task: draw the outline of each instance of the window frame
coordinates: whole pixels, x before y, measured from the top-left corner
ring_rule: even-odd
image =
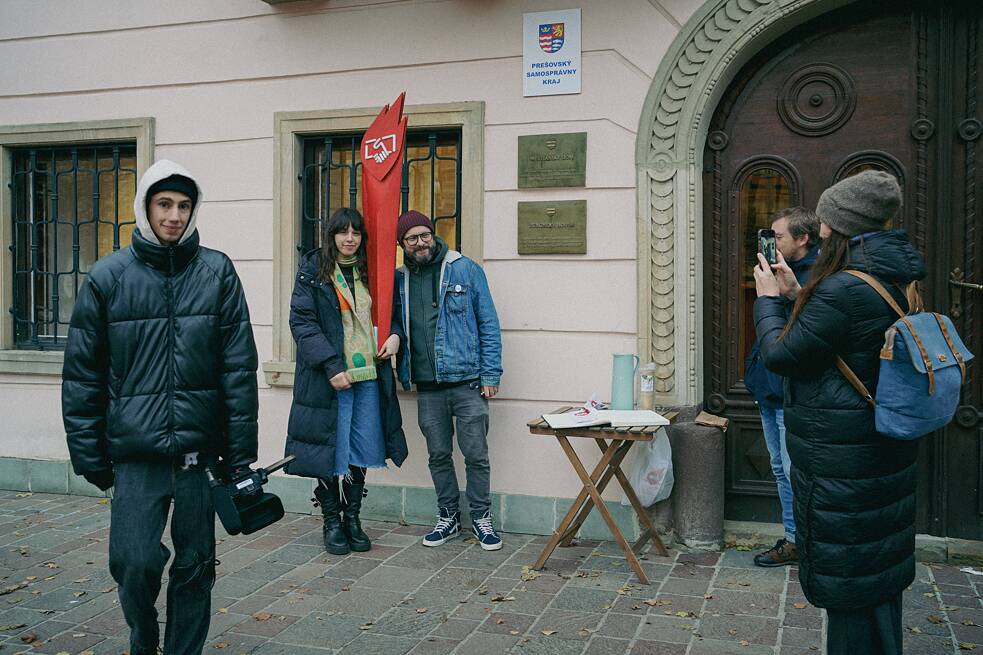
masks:
[[[155,123],[152,117],[130,118],[60,123],[0,126],[0,307],[3,311],[3,318],[0,322],[0,373],[17,373],[43,375],[62,375],[63,351],[16,350],[14,339],[14,325],[7,312],[13,301],[12,257],[8,247],[12,242],[13,219],[11,201],[12,192],[8,185],[12,175],[13,149],[32,146],[111,144],[124,142],[135,143],[138,180],[153,162]]]
[[[288,325],[289,307],[299,255],[295,247],[300,241],[302,192],[298,177],[303,165],[303,139],[307,137],[323,134],[365,131],[371,124],[382,107],[349,109],[279,112],[274,113],[274,145],[275,167],[273,185],[273,219],[274,259],[273,264],[272,359],[262,364],[267,385],[292,388],[294,379],[295,345]],[[461,252],[481,264],[483,260],[484,151],[484,102],[468,102],[404,106],[404,112],[410,128],[459,128],[461,132],[461,228],[459,236]]]

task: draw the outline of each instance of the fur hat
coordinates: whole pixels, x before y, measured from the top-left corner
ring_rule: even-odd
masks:
[[[832,230],[849,237],[864,233],[883,229],[886,223],[895,216],[902,202],[902,193],[897,179],[891,174],[877,170],[866,170],[842,180],[823,192],[816,207],[816,212],[821,222],[827,224]]]

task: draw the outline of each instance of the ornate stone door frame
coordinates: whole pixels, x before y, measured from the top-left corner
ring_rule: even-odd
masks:
[[[642,110],[636,145],[638,216],[638,354],[657,363],[657,403],[668,405],[696,405],[703,396],[703,238],[702,176],[704,147],[710,118],[722,94],[742,66],[755,54],[781,34],[821,14],[849,4],[855,0],[708,0],[681,30],[660,65]]]

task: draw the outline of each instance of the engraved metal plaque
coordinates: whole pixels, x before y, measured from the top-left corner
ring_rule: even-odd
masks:
[[[584,187],[586,180],[586,148],[587,132],[518,136],[518,188],[569,187]]]
[[[568,200],[566,201],[526,202],[518,202],[518,251],[519,255],[540,254],[586,254],[586,200]]]

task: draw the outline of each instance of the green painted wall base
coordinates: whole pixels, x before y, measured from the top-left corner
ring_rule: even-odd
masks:
[[[91,485],[72,471],[70,462],[62,460],[40,460],[0,457],[0,489],[102,497],[110,495]],[[568,509],[573,499],[512,494],[492,494],[492,512],[497,526],[503,531],[530,534],[551,534]],[[431,525],[435,522],[437,508],[435,491],[431,488],[383,485],[371,485],[371,472],[368,487],[369,492],[363,503],[362,518],[389,521],[403,520],[410,524]],[[291,476],[272,476],[266,490],[279,495],[287,512],[310,514],[316,511],[310,500],[313,495],[313,480]],[[626,539],[633,541],[640,536],[638,519],[631,508],[609,500],[607,506]],[[593,511],[580,531],[580,537],[592,539],[611,539],[611,534],[598,512]],[[468,506],[463,494],[459,505],[462,509]]]

